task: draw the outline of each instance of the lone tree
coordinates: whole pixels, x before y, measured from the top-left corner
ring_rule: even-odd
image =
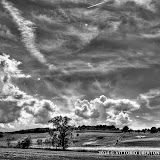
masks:
[[[56,128],[52,130],[54,131],[49,133],[51,134],[49,135],[53,136],[54,134],[54,137],[56,133],[57,135],[59,143],[58,141],[58,143],[61,148],[62,146],[63,151],[64,150],[68,147],[70,142],[72,138],[72,131],[73,127],[68,124],[71,119],[65,116],[66,117],[58,116],[56,117],[55,117],[48,121],[48,123],[52,123],[54,128]]]
[[[122,130],[122,132],[126,133],[127,131],[128,133],[129,127],[128,126],[124,126]]]

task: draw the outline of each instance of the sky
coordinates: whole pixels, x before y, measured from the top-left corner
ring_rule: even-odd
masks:
[[[71,117],[71,125],[96,125],[101,124],[110,125],[114,125],[121,128],[126,125],[133,129],[151,128],[153,126],[160,127],[160,45],[160,4],[159,0],[107,0],[105,1],[97,0],[2,0],[0,2],[0,131],[9,131],[41,127],[47,127],[50,119],[59,115]]]

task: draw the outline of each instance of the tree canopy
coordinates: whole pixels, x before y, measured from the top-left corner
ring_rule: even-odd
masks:
[[[71,120],[70,118],[65,116],[66,117],[59,116],[55,117],[48,121],[50,124],[51,122],[54,128],[54,130],[51,130],[50,135],[53,136],[54,139],[56,133],[57,136],[55,137],[58,137],[58,141],[60,148],[61,146],[64,151],[69,145],[70,141],[72,137],[72,129],[73,127],[69,125],[69,121]]]

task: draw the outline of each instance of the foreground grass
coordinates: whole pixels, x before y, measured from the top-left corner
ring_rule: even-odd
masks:
[[[38,160],[107,160],[138,160],[159,160],[160,158],[160,156],[130,156],[112,157],[107,157],[97,154],[99,153],[82,152],[64,151],[49,151],[45,150],[29,149],[18,149],[10,148],[12,149],[4,148],[0,148],[0,160]]]

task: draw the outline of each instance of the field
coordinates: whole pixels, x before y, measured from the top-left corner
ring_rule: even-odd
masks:
[[[2,138],[0,138],[0,160],[5,159],[12,160],[16,159],[20,160],[27,159],[44,159],[61,160],[59,159],[66,160],[70,160],[74,159],[81,160],[83,159],[88,160],[99,160],[99,159],[118,160],[122,159],[125,160],[129,159],[131,160],[142,159],[146,160],[153,159],[159,159],[159,155],[158,157],[154,157],[148,156],[149,157],[141,156],[137,157],[137,156],[110,157],[106,157],[98,154],[98,149],[104,149],[104,150],[111,147],[122,148],[126,147],[126,149],[129,148],[138,147],[142,148],[143,147],[160,147],[160,133],[150,134],[152,133],[123,133],[103,131],[84,131],[79,132],[75,131],[73,135],[73,142],[71,146],[69,147],[68,151],[59,151],[49,150],[53,148],[52,147],[45,144],[41,146],[37,146],[36,142],[38,138],[39,139],[43,139],[43,143],[46,137],[50,137],[48,133],[26,134],[7,134]],[[6,148],[7,146],[7,140],[8,138],[12,139],[12,140],[11,144],[13,148],[19,140],[22,139],[27,136],[30,135],[32,139],[32,149],[26,149]],[[116,143],[118,138],[119,140],[121,136],[121,140]]]
[[[136,147],[134,146],[141,147],[160,147],[160,133],[156,133],[152,134],[148,132],[146,133],[120,133],[116,132],[100,131],[77,131],[73,133],[73,142],[71,145],[71,147],[81,147],[85,148],[90,147],[110,147],[115,146],[120,147]],[[30,134],[5,134],[3,138],[0,138],[0,147],[7,147],[7,138],[12,139],[11,144],[12,145],[14,146],[18,141],[29,135],[30,135],[32,139],[32,143],[33,147],[36,147],[37,145],[36,141],[41,138],[44,143],[45,139],[50,137],[48,133],[32,133]],[[45,144],[43,144],[42,148],[47,148],[50,146],[45,146]],[[117,142],[118,139],[118,144]]]
[[[16,149],[12,148],[12,149],[1,148],[0,151],[0,159],[3,160],[107,160],[105,159],[110,160],[159,160],[159,157],[153,156],[132,156],[110,157],[106,157],[98,154],[98,151],[97,153],[83,152],[65,151],[51,151],[32,149]]]

